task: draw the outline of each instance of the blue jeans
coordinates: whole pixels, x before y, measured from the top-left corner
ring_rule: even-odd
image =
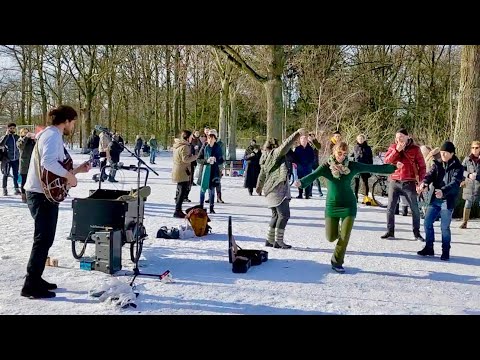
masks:
[[[208,189],[209,193],[209,203],[210,207],[212,207],[214,206],[215,190],[215,186],[213,186]],[[200,192],[200,204],[203,208],[204,205],[205,197],[205,192],[201,191]]]
[[[156,156],[156,150],[152,149],[151,148],[150,155],[150,161],[152,164],[155,160]]]
[[[441,224],[442,242],[442,250],[450,250],[451,234],[450,227],[453,211],[453,209],[447,209],[447,202],[440,199],[435,199],[428,207],[426,213],[424,223],[426,246],[433,247],[434,239],[434,229],[433,225],[435,220],[440,213]]]
[[[466,200],[465,203],[464,208],[467,209],[471,209],[473,207],[474,203],[474,202],[470,200]],[[480,206],[480,201],[479,204]]]

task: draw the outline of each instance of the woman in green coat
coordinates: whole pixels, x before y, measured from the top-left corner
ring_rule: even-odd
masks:
[[[334,253],[331,260],[332,269],[341,273],[345,271],[343,267],[344,257],[357,212],[357,200],[351,185],[353,177],[360,173],[367,173],[390,174],[403,165],[400,163],[395,166],[390,164],[380,165],[372,165],[349,161],[347,157],[348,151],[348,146],[344,141],[334,145],[333,152],[326,163],[320,166],[312,173],[296,181],[295,185],[301,188],[305,188],[311,184],[318,178],[323,176],[327,181],[327,187],[328,191],[326,200],[325,219],[326,239],[331,242],[338,240]]]

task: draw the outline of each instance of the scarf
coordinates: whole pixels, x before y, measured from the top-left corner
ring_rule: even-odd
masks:
[[[350,173],[350,169],[348,168],[349,162],[348,158],[344,158],[346,159],[342,163],[338,163],[334,155],[331,155],[328,159],[328,163],[333,177],[337,179],[340,179],[341,175],[346,175]]]

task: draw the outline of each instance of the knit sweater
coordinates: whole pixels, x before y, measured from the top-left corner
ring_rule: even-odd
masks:
[[[290,194],[289,190],[290,186],[288,179],[288,170],[285,161],[285,156],[295,142],[300,137],[300,133],[298,130],[291,135],[277,148],[268,152],[263,152],[260,161],[261,170],[257,182],[257,193],[264,192],[269,207],[274,207],[280,205],[285,198],[290,198]]]
[[[322,176],[327,179],[327,189],[328,189],[326,202],[325,217],[331,217],[344,218],[350,216],[356,217],[357,211],[357,199],[353,191],[351,184],[353,177],[360,173],[367,173],[390,174],[396,170],[395,166],[390,164],[380,165],[373,165],[360,163],[351,161],[348,166],[350,173],[346,175],[341,175],[339,179],[333,177],[328,163],[321,165],[312,173],[300,179],[301,188],[305,188],[312,184],[314,180]]]

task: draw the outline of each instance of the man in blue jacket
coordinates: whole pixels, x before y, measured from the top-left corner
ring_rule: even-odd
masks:
[[[441,260],[449,261],[451,236],[450,225],[457,195],[459,194],[460,184],[463,179],[463,167],[460,161],[455,155],[455,147],[452,142],[446,141],[440,149],[441,160],[435,160],[431,169],[417,188],[417,192],[420,193],[432,183],[435,190],[430,199],[426,200],[430,202],[425,215],[424,226],[426,238],[426,242],[425,246],[422,250],[417,252],[418,255],[425,256],[434,256],[434,250],[433,246],[434,240],[434,232],[433,223],[440,213],[442,240],[442,251]]]

